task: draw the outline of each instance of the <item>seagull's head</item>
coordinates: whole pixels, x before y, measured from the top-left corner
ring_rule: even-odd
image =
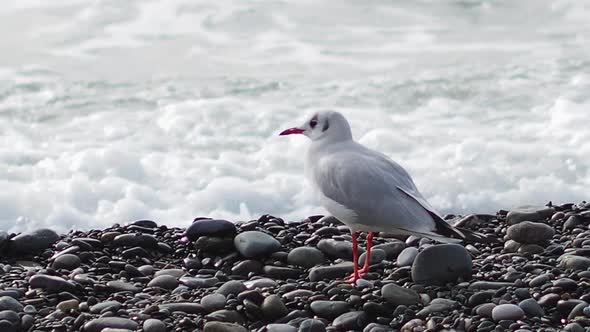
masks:
[[[325,140],[334,141],[352,140],[351,129],[349,123],[341,113],[334,111],[321,111],[315,113],[305,121],[303,125],[287,129],[281,132],[280,135],[302,134],[308,137],[313,141]]]

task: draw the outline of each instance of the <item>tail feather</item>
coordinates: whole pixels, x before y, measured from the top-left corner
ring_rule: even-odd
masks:
[[[450,225],[439,216],[437,214],[430,212],[431,216],[432,216],[436,226],[436,233],[442,236],[450,238],[457,239],[467,242],[486,243],[501,243],[497,238],[487,236],[487,235],[467,229],[458,227],[454,227]]]

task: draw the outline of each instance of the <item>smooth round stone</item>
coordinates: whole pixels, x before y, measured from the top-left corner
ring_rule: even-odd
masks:
[[[563,331],[570,332],[584,332],[586,331],[580,324],[576,323],[569,323],[564,327]]]
[[[432,314],[436,313],[447,312],[451,310],[459,304],[455,301],[443,298],[436,298],[431,301],[428,305],[417,313],[416,312],[416,316],[420,318],[425,318]]]
[[[371,256],[370,265],[380,263],[386,259],[386,252],[380,249],[372,249],[371,252]],[[359,257],[359,264],[364,266],[366,257],[366,252]]]
[[[286,324],[270,324],[265,327],[266,328],[265,332],[296,332],[298,331],[296,327]]]
[[[81,262],[80,258],[76,255],[72,254],[64,254],[59,256],[53,261],[52,266],[55,269],[59,269],[72,270],[80,266]]]
[[[554,229],[551,226],[541,223],[526,221],[524,221],[512,226],[507,229],[507,236],[508,238],[517,242],[527,244],[531,244],[542,243],[552,238],[555,233]]]
[[[214,277],[208,278],[199,278],[187,277],[183,277],[179,280],[181,284],[182,284],[190,289],[208,288],[211,287],[215,286],[219,281],[218,279]]]
[[[516,253],[520,248],[522,245],[522,244],[513,240],[507,240],[504,244],[504,252],[511,253]]]
[[[158,271],[153,275],[156,277],[158,277],[164,275],[172,276],[176,278],[180,278],[186,274],[186,273],[184,270],[180,269],[164,269],[159,271]]]
[[[135,247],[137,246],[148,249],[154,249],[158,248],[158,243],[157,239],[153,236],[148,234],[122,234],[117,236],[113,240],[113,245],[119,247]]]
[[[157,223],[151,220],[138,220],[130,223],[129,225],[133,225],[145,228],[158,228]]]
[[[575,291],[578,287],[578,283],[575,281],[569,278],[561,278],[554,281],[553,282],[553,286],[562,288],[565,291]]]
[[[4,296],[0,297],[0,310],[10,310],[16,312],[22,312],[24,307],[19,301],[11,297],[7,296]]]
[[[188,302],[176,302],[172,303],[160,304],[159,307],[161,309],[165,309],[171,312],[176,312],[174,311],[183,312],[189,314],[200,314],[204,312],[204,309],[202,305],[198,303]]]
[[[121,281],[115,280],[116,281],[111,281],[107,282],[106,286],[113,292],[128,292],[137,293],[141,291],[141,288],[134,286],[133,284]]]
[[[84,332],[100,332],[107,328],[111,328],[132,330],[136,330],[138,326],[138,323],[129,319],[117,317],[105,317],[101,318],[93,319],[84,325]]]
[[[404,249],[403,249],[397,258],[397,265],[400,267],[407,266],[411,266],[419,252],[417,248],[413,247],[408,247]]]
[[[543,308],[538,304],[536,300],[530,298],[522,301],[518,304],[521,309],[525,312],[527,316],[534,317],[541,317],[545,314]]]
[[[0,321],[3,320],[5,320],[11,322],[12,324],[16,324],[20,323],[20,319],[21,320],[19,316],[15,311],[9,310],[4,310],[0,311]]]
[[[246,276],[251,273],[257,274],[261,272],[263,265],[260,261],[254,260],[246,260],[238,263],[233,266],[231,270],[232,274]]]
[[[487,304],[483,304],[477,307],[476,312],[476,314],[480,316],[485,317],[491,318],[493,309],[496,307],[496,304],[492,303],[485,303]]]
[[[29,284],[30,288],[41,288],[47,291],[52,292],[63,292],[61,291],[75,292],[76,288],[73,284],[60,277],[41,274],[33,275],[29,280]]]
[[[243,318],[237,311],[233,310],[220,310],[213,312],[205,316],[206,319],[212,321],[218,321],[232,323],[242,324],[244,319]]]
[[[271,320],[279,319],[287,315],[289,311],[279,296],[273,294],[266,297],[263,302],[261,306],[261,311],[262,309],[263,314]]]
[[[518,248],[517,252],[521,254],[531,254],[529,255],[539,254],[544,252],[544,248],[542,246],[535,244],[524,244]]]
[[[56,307],[57,309],[62,311],[63,312],[68,312],[73,311],[78,309],[79,305],[79,301],[75,299],[70,299],[72,300],[61,301],[63,302],[58,303]]]
[[[333,258],[338,258],[348,260],[352,260],[352,243],[348,241],[339,241],[332,239],[322,239],[317,243],[317,248],[321,251],[326,255]],[[359,248],[359,253],[364,252],[365,249]]]
[[[550,293],[544,295],[538,300],[538,304],[545,307],[554,307],[561,298],[559,294]]]
[[[137,268],[140,273],[141,273],[145,276],[149,276],[153,275],[154,271],[154,267],[151,265],[143,265]]]
[[[393,241],[391,242],[385,243],[373,246],[373,250],[378,250],[376,249],[382,250],[384,251],[386,255],[386,259],[391,261],[396,260],[400,253],[404,250],[406,246],[404,242],[398,241]]]
[[[247,289],[243,282],[236,280],[231,280],[226,282],[217,289],[217,293],[227,296],[231,294],[237,295],[238,294]]]
[[[190,240],[193,241],[197,240],[200,236],[213,236],[215,237],[220,236],[222,237],[235,235],[237,231],[235,224],[231,222],[226,220],[216,219],[198,219],[193,222],[186,230],[184,235]]]
[[[513,321],[521,319],[524,315],[524,311],[518,306],[513,304],[502,304],[495,307],[492,311],[492,317],[494,321],[499,322],[497,321],[508,320]]]
[[[298,332],[324,332],[326,331],[326,327],[323,321],[316,319],[304,319],[306,320],[302,321],[299,327]]]
[[[495,291],[491,291],[487,290],[489,291],[482,291],[475,293],[469,298],[468,302],[469,306],[474,307],[488,302],[491,301],[495,293]]]
[[[414,282],[423,284],[436,285],[443,285],[449,282],[456,282],[459,278],[468,279],[471,277],[472,269],[472,262],[471,257],[467,251],[463,246],[456,244],[440,244],[428,247],[417,255],[412,266],[411,274]]]
[[[267,265],[263,267],[262,272],[264,275],[274,279],[279,279],[283,280],[291,278],[294,279],[298,278],[303,272],[303,271],[299,269],[270,265]]]
[[[393,283],[388,283],[382,287],[381,292],[384,299],[389,303],[395,306],[400,305],[410,305],[417,304],[421,301],[420,295],[413,290],[408,288],[405,288]]]
[[[212,322],[207,322],[204,327],[204,332],[248,332],[248,330],[244,327],[237,324],[223,322],[211,321]]]
[[[113,312],[117,311],[122,307],[122,303],[118,301],[103,301],[105,302],[100,302],[90,307],[90,312],[94,314],[99,314],[106,310]]]
[[[34,317],[28,314],[26,314],[21,317],[21,328],[23,331],[27,331],[33,326],[35,321]]]
[[[359,331],[363,329],[367,325],[369,320],[368,316],[365,312],[361,311],[354,311],[352,312],[345,313],[339,316],[333,321],[332,325],[338,329],[347,331],[350,330]]]
[[[143,332],[166,332],[167,330],[165,323],[157,319],[147,319],[143,324]]]
[[[9,240],[9,251],[14,254],[21,254],[23,255],[36,253],[50,247],[59,240],[59,235],[53,230],[44,228],[22,233]]]
[[[507,214],[506,219],[508,225],[514,225],[524,221],[533,221],[531,222],[542,221],[551,217],[555,212],[555,208],[551,207],[522,207],[511,211]]]
[[[330,301],[318,300],[320,301],[315,301],[311,303],[310,307],[313,313],[319,317],[331,320],[350,310],[350,304],[344,301]]]
[[[299,266],[305,268],[310,268],[325,263],[326,259],[323,253],[319,249],[312,247],[297,247],[289,252],[287,259],[288,264],[293,265]]]
[[[577,270],[587,270],[590,266],[590,258],[580,256],[572,255],[564,255],[560,257],[560,262],[559,267],[566,269]]]
[[[310,281],[314,282],[327,279],[333,280],[331,279],[341,278],[353,272],[354,267],[352,262],[344,262],[328,266],[321,266],[310,269],[309,276]]]
[[[529,286],[532,287],[539,287],[549,282],[553,276],[552,274],[546,273],[547,274],[542,274],[538,276],[537,276],[529,281]]]
[[[237,235],[234,239],[234,245],[237,251],[243,256],[247,258],[256,258],[265,257],[279,250],[281,245],[280,242],[273,237],[265,233],[258,231],[247,231]]]
[[[262,278],[258,279],[255,279],[246,281],[242,284],[248,289],[264,288],[271,287],[276,287],[278,286],[277,282],[271,279],[267,278]]]
[[[212,312],[218,310],[220,310],[224,308],[226,303],[226,297],[223,295],[218,293],[214,293],[204,296],[201,300],[201,304],[205,309],[208,312]]]
[[[149,287],[156,287],[171,290],[177,287],[179,283],[178,279],[173,276],[169,275],[161,275],[157,277],[156,277],[150,281],[147,285]]]

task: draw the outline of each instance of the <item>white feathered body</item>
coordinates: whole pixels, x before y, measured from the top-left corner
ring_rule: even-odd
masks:
[[[322,204],[327,211],[344,223],[353,231],[381,231],[408,235],[412,234],[436,238],[440,237],[435,233],[436,225],[431,214],[436,213],[420,193],[408,173],[399,165],[385,155],[367,148],[351,140],[341,142],[317,141],[312,143],[306,157],[306,175],[317,191]]]

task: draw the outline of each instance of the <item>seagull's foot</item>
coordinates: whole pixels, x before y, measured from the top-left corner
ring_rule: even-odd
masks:
[[[367,274],[368,270],[362,269],[360,270],[358,270],[357,273],[353,273],[348,276],[344,278],[345,282],[350,284],[355,285],[357,281],[357,280],[362,279],[362,277],[366,272]]]

